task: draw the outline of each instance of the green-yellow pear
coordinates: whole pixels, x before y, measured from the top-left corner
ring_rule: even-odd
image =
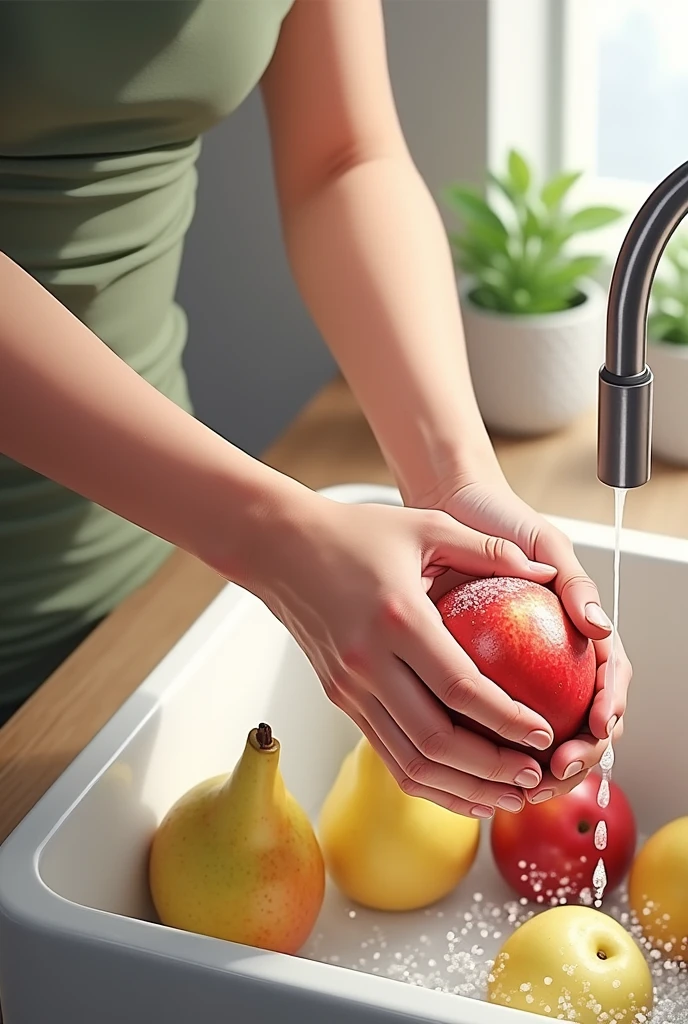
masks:
[[[683,816],[665,824],[647,840],[636,856],[628,880],[629,904],[641,927],[645,937],[654,948],[661,951],[663,959],[688,962],[688,816]]]
[[[451,892],[468,872],[474,861],[479,844],[480,824],[478,820],[458,815],[424,799],[404,794],[382,760],[366,739],[362,739],[346,757],[322,807],[319,822],[319,837],[328,872],[340,891],[359,904],[379,910],[408,911],[432,904]]]
[[[525,921],[504,943],[495,961],[488,983],[488,1001],[542,1016],[588,1024],[624,1022],[628,1024],[647,1019],[652,1011],[654,996],[652,978],[645,957],[633,938],[617,921],[598,910],[587,906],[563,905],[547,910]]]
[[[296,953],[307,939],[319,914],[324,896],[325,874],[321,850],[307,815],[285,787],[279,768],[280,746],[268,725],[263,724],[250,732],[242,755],[232,774],[213,777],[193,787],[174,804],[157,829],[150,848],[149,875],[151,895],[160,920],[166,925],[279,952]]]

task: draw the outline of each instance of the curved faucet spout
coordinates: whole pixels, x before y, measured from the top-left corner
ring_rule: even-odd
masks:
[[[650,479],[652,404],[652,373],[647,364],[647,321],[649,297],[658,263],[668,241],[688,211],[688,161],[671,173],[655,188],[634,218],[617,257],[609,292],[607,315],[606,358],[599,375],[597,475],[602,482],[613,487],[630,488],[642,485]]]

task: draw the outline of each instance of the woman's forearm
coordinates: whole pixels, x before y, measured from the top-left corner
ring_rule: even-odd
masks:
[[[116,355],[29,276],[6,257],[0,256],[0,451],[6,455],[203,559],[226,577],[246,586],[251,580],[253,557],[260,547],[266,520],[291,514],[295,502],[311,492],[241,452],[159,393]]]
[[[496,459],[476,405],[469,374],[452,261],[439,212],[409,157],[393,156],[358,163],[329,181],[284,216],[286,239],[294,274],[307,304],[364,411],[407,502],[432,499],[433,490],[447,480],[460,477],[466,468],[481,462],[496,468]]]

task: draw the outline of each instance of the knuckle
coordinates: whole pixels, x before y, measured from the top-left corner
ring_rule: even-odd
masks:
[[[423,790],[423,786],[415,780],[405,775],[399,780],[398,785],[402,792],[409,796],[413,796],[417,797],[422,795]]]
[[[476,780],[477,784],[473,786],[467,794],[466,798],[470,804],[480,804],[490,806],[494,806],[494,799],[488,787],[483,783]]]
[[[512,702],[505,717],[502,722],[495,731],[500,737],[507,738],[520,737],[524,730],[522,726],[523,709],[517,702]]]
[[[469,818],[470,814],[469,806],[465,800],[459,797],[450,794],[442,805],[452,812]]]
[[[598,594],[596,586],[590,578],[582,571],[570,573],[564,581],[561,588],[560,597],[573,587],[585,585],[593,596],[598,600]]]
[[[421,755],[411,758],[404,770],[407,777],[414,782],[420,784],[426,784],[433,771],[431,762]]]
[[[505,762],[502,749],[498,747],[496,759],[491,764],[487,771],[486,776],[489,781],[503,781],[513,776],[513,772],[509,772],[507,764]]]
[[[478,695],[479,688],[478,681],[474,676],[467,674],[448,678],[440,687],[438,695],[447,706],[458,711],[466,711],[475,700]]]
[[[351,644],[342,651],[340,657],[341,662],[344,669],[349,672],[359,674],[365,673],[368,669],[370,664],[370,658],[366,645],[359,641]]]
[[[441,760],[446,751],[449,738],[446,733],[437,730],[433,730],[425,735],[421,736],[417,744],[419,750],[423,757],[432,761],[436,761]]]
[[[392,594],[382,598],[380,608],[380,617],[383,624],[394,629],[399,628],[405,628],[410,622],[411,616],[407,601],[398,595]]]
[[[504,557],[506,553],[506,541],[500,537],[488,536],[485,541],[485,549],[487,557],[492,561],[497,562],[501,561]]]

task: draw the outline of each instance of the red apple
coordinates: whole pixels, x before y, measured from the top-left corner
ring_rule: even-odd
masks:
[[[502,878],[521,896],[547,905],[560,896],[572,902],[584,888],[593,891],[593,872],[601,856],[607,877],[607,893],[623,882],[633,860],[637,838],[635,818],[628,800],[619,786],[610,781],[610,799],[607,808],[598,807],[597,800],[601,777],[594,771],[569,793],[538,804],[527,804],[518,815],[497,809],[492,822],[490,837],[493,856]],[[600,851],[595,844],[595,833],[599,822],[604,822],[607,835],[607,847]]]
[[[554,743],[544,753],[525,747],[533,757],[548,762],[553,749],[577,734],[586,721],[595,690],[596,658],[593,644],[573,625],[557,595],[543,585],[517,578],[502,577],[471,580],[451,590],[439,600],[437,605],[445,625],[484,676],[494,681],[514,699],[528,706],[546,719],[554,731]],[[454,719],[464,726],[496,740],[495,735],[464,716],[454,714]]]

